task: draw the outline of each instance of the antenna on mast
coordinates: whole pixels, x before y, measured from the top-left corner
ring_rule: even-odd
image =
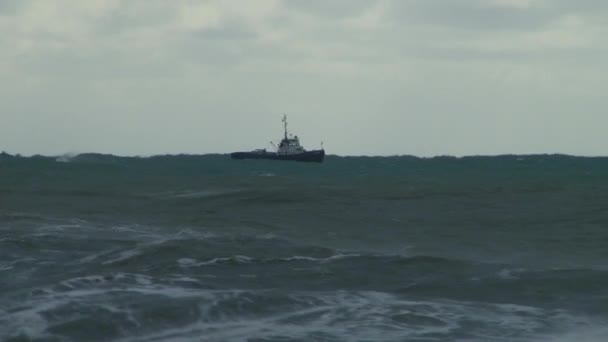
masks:
[[[286,116],[284,113],[283,120],[282,120],[284,124],[284,137],[285,139],[289,138],[287,136],[287,121]]]

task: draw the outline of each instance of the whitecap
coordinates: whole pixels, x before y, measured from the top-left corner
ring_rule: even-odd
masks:
[[[124,261],[140,255],[141,255],[141,252],[137,250],[128,250],[120,253],[119,256],[110,260],[105,261],[101,264],[105,265],[109,265]]]
[[[361,257],[361,254],[337,254],[327,257],[323,258],[319,258],[306,256],[301,256],[297,255],[284,258],[280,258],[279,260],[286,261],[307,261],[325,263],[343,259]],[[268,262],[274,259],[267,259]]]
[[[502,279],[507,280],[519,279],[518,273],[519,274],[525,271],[525,269],[521,268],[513,269],[509,269],[505,268],[505,269],[500,270],[497,274],[498,277]]]

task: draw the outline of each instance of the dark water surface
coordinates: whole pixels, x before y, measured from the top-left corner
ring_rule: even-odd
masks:
[[[61,161],[43,157],[15,158],[0,155],[0,340],[20,341],[608,341],[608,223],[608,159],[559,156],[517,156],[421,159],[410,157],[360,158],[328,157],[324,165],[265,161],[234,161],[223,155],[128,158],[87,154]]]

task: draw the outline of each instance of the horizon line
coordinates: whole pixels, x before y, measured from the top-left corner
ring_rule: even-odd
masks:
[[[581,155],[558,152],[533,152],[529,153],[507,153],[485,154],[469,154],[459,155],[445,154],[427,155],[429,156],[410,154],[361,154],[357,155],[353,154],[326,154],[326,157],[353,158],[387,158],[408,157],[422,159],[445,158],[457,158],[502,157],[513,156],[511,157],[540,156],[560,156],[580,158],[607,158],[608,155]],[[108,156],[122,158],[143,158],[189,156],[229,156],[230,152],[185,153],[175,153],[139,154],[118,154],[98,152],[90,152],[74,153],[68,152],[60,154],[33,154],[9,153],[5,151],[0,151],[0,156],[6,156],[26,158],[39,157],[49,158],[70,157],[72,158],[83,155],[93,155]]]

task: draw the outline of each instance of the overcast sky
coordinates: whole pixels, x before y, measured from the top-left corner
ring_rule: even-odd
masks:
[[[25,154],[52,154],[94,152],[134,155],[225,152],[267,147],[282,136],[281,114],[287,113],[292,133],[297,133],[306,149],[318,148],[322,140],[328,153],[347,155],[379,155],[410,154],[422,156],[518,153],[564,153],[582,155],[606,155],[608,150],[608,0],[222,0],[213,1],[175,0],[0,0],[0,150]]]

